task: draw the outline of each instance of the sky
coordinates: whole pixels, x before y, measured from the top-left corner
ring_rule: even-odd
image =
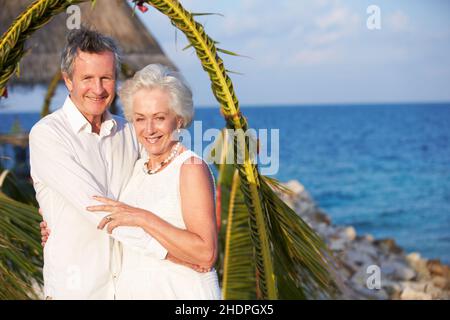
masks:
[[[240,105],[352,104],[357,103],[450,102],[450,1],[442,0],[283,0],[272,1],[262,0],[180,0],[184,7],[192,12],[212,12],[220,15],[196,17],[203,24],[208,35],[219,43],[219,47],[246,56],[238,57],[221,54],[226,68],[243,74],[230,74]],[[185,37],[170,24],[168,18],[150,7],[147,12],[137,14],[160,44],[163,50],[177,66],[189,82],[194,92],[194,101],[197,106],[213,106],[217,105],[210,88],[210,83],[197,58],[193,49],[182,50],[187,44]],[[35,89],[33,93],[25,95],[19,91],[12,92],[6,104],[24,109],[29,108],[31,97],[45,94],[45,89]],[[65,92],[61,89],[55,102],[60,104]],[[376,5],[377,13],[369,9]]]
[[[226,68],[244,74],[231,76],[240,104],[288,104],[355,103],[450,101],[450,1],[426,0],[313,0],[279,0],[270,2],[266,0],[182,0],[182,4],[192,12],[210,12],[223,14],[197,18],[205,27],[207,33],[215,40],[220,42],[219,47],[241,54],[250,58],[222,55]],[[160,43],[166,53],[177,65],[193,87],[196,102],[201,105],[215,104],[214,96],[210,93],[209,81],[192,49],[187,51],[182,50],[187,43],[180,31],[175,42],[175,30],[165,16],[151,9],[144,14],[139,15],[148,28]],[[373,24],[373,11],[366,12],[371,4],[379,7],[380,29],[368,29],[367,19]]]

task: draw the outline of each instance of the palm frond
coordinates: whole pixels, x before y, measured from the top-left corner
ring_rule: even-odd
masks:
[[[270,233],[273,235],[272,242],[276,263],[275,270],[279,287],[283,288],[280,292],[280,299],[320,299],[333,297],[339,290],[335,280],[334,266],[332,260],[332,254],[328,249],[322,239],[294,211],[275,194],[269,184],[274,184],[273,178],[270,182],[265,176],[261,181],[261,189],[264,195],[266,207],[266,211],[270,220]]]
[[[0,299],[23,299],[38,298],[37,294],[33,289],[42,285],[42,249],[40,243],[39,223],[40,217],[35,206],[34,191],[32,187],[25,181],[19,181],[12,172],[5,170],[1,172],[4,178],[0,186],[0,281],[2,284],[0,287]]]
[[[242,75],[241,76],[245,74],[240,72],[239,72],[227,69],[226,68],[226,72],[229,73],[238,75]]]
[[[299,299],[332,297],[326,293],[335,291],[333,277],[330,273],[331,266],[327,264],[327,258],[331,255],[323,242],[297,214],[291,209],[272,191],[281,193],[289,194],[293,192],[275,179],[263,176],[261,188],[266,205],[265,210],[269,220],[270,245],[275,268],[275,275],[280,298],[285,299]],[[223,130],[222,135],[217,138],[215,144],[211,150],[219,150],[219,153],[215,159],[220,159],[220,164],[215,164],[219,169],[218,186],[222,187],[221,204],[222,208],[227,210],[228,217],[226,221],[226,234],[221,234],[225,239],[225,244],[222,287],[224,299],[254,299],[255,292],[249,289],[251,283],[255,284],[255,275],[257,271],[254,264],[245,257],[252,256],[253,250],[249,231],[248,212],[243,204],[243,193],[237,188],[239,181],[234,166],[225,164],[226,160],[232,153],[233,144],[228,143],[227,130]],[[323,268],[324,263],[328,268]]]
[[[9,197],[19,202],[27,204],[34,206],[38,206],[35,197],[35,192],[30,182],[23,180],[18,179],[12,171],[3,170],[0,166],[0,171],[2,176],[4,175],[2,183],[0,185],[0,190]]]
[[[217,52],[218,51],[225,54],[233,56],[240,57],[251,58],[247,56],[246,56],[233,52],[232,51],[220,48],[217,48]]]
[[[0,92],[5,86],[9,79],[18,68],[19,61],[25,53],[24,48],[25,40],[33,33],[50,21],[52,17],[66,9],[70,5],[82,2],[82,0],[72,0],[68,1],[52,0],[36,0],[25,9],[22,14],[15,19],[9,29],[4,33],[0,39]]]
[[[197,13],[191,12],[192,16],[202,16],[217,15],[223,17],[224,17],[224,15],[219,13]]]
[[[240,180],[238,172],[235,169],[234,172],[229,200],[229,206],[225,241],[222,288],[223,298],[233,300],[256,299],[257,295],[256,271],[256,267],[253,261],[254,251],[249,226],[249,217],[247,208],[245,204],[243,195],[240,189]]]
[[[41,108],[41,118],[49,114],[50,112],[50,107],[52,99],[53,98],[59,83],[62,77],[60,69],[58,69],[58,70],[53,77],[47,89],[47,92],[45,97],[44,102]]]
[[[35,284],[42,285],[42,249],[40,243],[39,225],[40,217],[35,207],[21,203],[8,197],[4,193],[0,192],[0,277],[2,284],[0,287],[0,299],[22,299],[37,298],[37,294],[33,287]]]

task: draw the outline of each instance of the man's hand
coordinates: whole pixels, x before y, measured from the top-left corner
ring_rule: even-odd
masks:
[[[47,223],[44,221],[43,220],[40,224],[41,236],[41,243],[42,247],[45,247],[45,243],[46,243],[50,234],[50,230],[47,226]],[[43,216],[43,213],[40,207],[38,210],[38,211],[41,216]]]
[[[199,266],[200,265],[192,264],[182,260],[175,257],[169,253],[168,253],[166,257],[166,259],[172,262],[177,264],[186,266],[192,269],[197,272],[201,273],[205,273],[211,271],[211,268],[207,268]]]
[[[44,248],[47,241],[50,234],[50,230],[47,226],[47,223],[44,221],[43,220],[40,224],[41,236],[41,244]]]

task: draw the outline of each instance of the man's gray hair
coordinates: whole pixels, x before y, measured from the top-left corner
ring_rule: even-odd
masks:
[[[117,79],[120,68],[120,53],[118,47],[113,39],[98,32],[82,26],[81,28],[72,30],[68,33],[66,43],[61,55],[61,71],[66,74],[71,78],[73,74],[74,62],[79,50],[83,52],[92,53],[103,53],[101,52],[109,51],[113,53],[115,58],[115,74]]]
[[[160,64],[150,64],[139,71],[130,79],[124,82],[118,93],[123,105],[125,118],[130,122],[133,122],[133,97],[135,93],[141,89],[157,89],[167,90],[170,97],[170,107],[174,113],[183,119],[182,128],[188,127],[192,121],[194,114],[192,92],[188,84],[180,73]]]

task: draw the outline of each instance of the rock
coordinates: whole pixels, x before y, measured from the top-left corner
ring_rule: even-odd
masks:
[[[427,281],[418,282],[412,281],[404,281],[399,283],[402,285],[402,290],[408,288],[414,291],[423,292],[425,292],[426,293],[429,287],[433,284]]]
[[[374,241],[374,237],[370,234],[367,234],[363,236],[362,239],[370,243],[372,243]]]
[[[284,185],[292,191],[292,193],[298,195],[305,191],[305,189],[303,185],[297,180],[290,180]]]
[[[382,287],[389,296],[389,299],[393,299],[396,300],[400,299],[400,296],[402,292],[402,287],[399,283],[392,281],[386,280],[382,280],[381,285],[382,283]]]
[[[383,289],[377,289],[375,290],[371,290],[371,291],[378,300],[385,300],[389,299],[389,296],[387,292]]]
[[[329,217],[326,214],[319,210],[315,210],[315,212],[311,214],[311,216],[312,220],[316,223],[324,223],[327,225],[331,225],[331,221]]]
[[[388,277],[390,279],[395,279],[396,266],[392,263],[383,263],[381,269],[382,274],[384,277]]]
[[[409,287],[406,287],[400,295],[400,299],[405,300],[431,300],[432,298],[431,294],[417,291],[414,290]]]
[[[421,253],[413,252],[406,256],[406,259],[410,265],[412,265],[420,262],[421,261],[422,261],[420,254]]]
[[[353,285],[354,288],[366,288],[367,290],[367,280],[369,275],[367,272],[367,266],[361,266],[354,271],[356,271],[350,280]]]
[[[447,289],[449,288],[448,284],[449,284],[448,280],[444,277],[440,276],[435,276],[432,278],[432,282],[435,287],[442,289]]]
[[[403,253],[403,249],[397,246],[394,239],[387,238],[387,239],[374,240],[374,244],[387,253],[392,253],[401,254]]]
[[[354,228],[355,227],[346,227],[340,232],[340,236],[345,239],[349,241],[351,241],[355,240],[356,236],[356,232]]]
[[[442,276],[445,277],[449,277],[449,267],[445,265],[441,264],[442,263],[438,260],[429,260],[427,263],[428,270],[429,270],[432,275]]]
[[[390,278],[396,280],[404,281],[408,281],[414,278],[416,275],[415,271],[407,266],[407,265],[402,263],[398,261],[387,261],[382,263],[381,268],[382,275]]]
[[[369,289],[366,287],[356,287],[352,289],[360,295],[365,299],[376,300],[385,300],[389,298],[389,296],[384,289]]]
[[[371,260],[376,260],[381,254],[382,253],[378,252],[377,248],[372,245],[371,243],[364,241],[361,241],[353,243],[352,249],[363,253],[370,256],[373,259]]]
[[[340,251],[344,250],[350,246],[350,243],[355,237],[356,232],[355,232],[353,227],[344,228],[340,227],[340,228],[329,228],[330,234],[327,238],[328,238],[328,244],[330,249],[334,251]]]
[[[389,299],[390,296],[383,286],[383,281],[382,277],[378,278],[378,279],[373,277],[377,275],[368,267],[371,265],[363,265],[357,269],[357,270],[351,278],[350,283],[351,288],[355,291],[363,295],[365,299]]]
[[[353,226],[334,226],[329,216],[317,206],[303,185],[297,181],[291,180],[285,185],[293,191],[289,194],[280,194],[281,198],[310,226],[324,239],[336,258],[337,270],[351,293],[351,299],[401,299],[405,300],[428,299],[450,299],[450,266],[443,265],[439,260],[425,260],[419,253],[415,252],[406,255],[393,239],[375,239],[370,233],[359,237]],[[369,266],[379,266],[380,270],[379,276],[379,283],[376,275],[377,268],[368,269]],[[379,284],[381,288],[371,288]],[[344,298],[346,293],[342,293]]]
[[[332,234],[334,233],[334,230],[331,228],[325,223],[319,223],[315,225],[315,230],[320,236],[324,238],[328,238]]]
[[[449,297],[448,292],[442,290],[442,289],[435,287],[432,283],[428,283],[424,291],[426,293],[430,294],[432,297],[432,299],[449,299]]]
[[[398,268],[395,273],[395,277],[399,280],[408,281],[414,279],[416,275],[415,271],[405,266],[402,266]]]
[[[333,251],[341,251],[345,249],[347,241],[344,239],[337,238],[331,240],[329,244],[329,249]]]
[[[416,271],[417,275],[417,280],[428,280],[432,277],[428,269],[426,260],[422,259],[419,253],[412,253],[406,256],[406,260],[411,268],[412,268]]]
[[[351,249],[346,252],[344,258],[344,263],[345,263],[351,267],[354,271],[358,271],[360,269],[364,266],[367,266],[375,264],[374,261],[371,256],[364,252],[359,251],[357,250]],[[364,268],[365,273],[367,268]]]

